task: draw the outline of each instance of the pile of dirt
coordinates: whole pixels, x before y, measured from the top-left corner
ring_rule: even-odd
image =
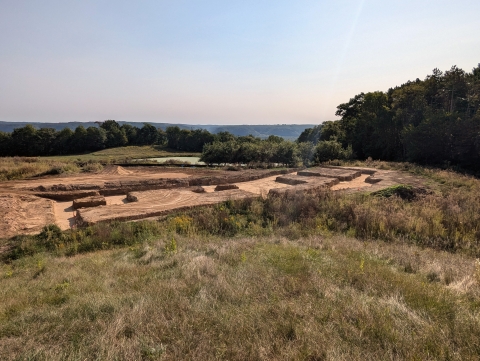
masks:
[[[101,173],[101,174],[118,175],[125,175],[131,174],[135,173],[131,171],[124,168],[120,166],[112,165],[108,165],[110,166],[106,166]]]

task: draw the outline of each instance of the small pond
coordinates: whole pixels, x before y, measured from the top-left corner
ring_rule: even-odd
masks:
[[[158,158],[137,159],[137,161],[142,161],[146,160],[151,161],[155,161],[159,163],[163,163],[170,160],[173,160],[181,162],[188,162],[193,165],[196,164],[202,165],[206,163],[198,161],[201,158],[197,157],[161,157],[159,158]]]

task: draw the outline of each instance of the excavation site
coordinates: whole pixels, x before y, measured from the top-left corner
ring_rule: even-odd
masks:
[[[397,184],[415,184],[416,180],[412,176],[395,171],[360,168],[334,167],[319,167],[304,169],[272,169],[232,171],[194,168],[125,167],[112,165],[97,173],[71,176],[51,176],[18,181],[3,182],[0,187],[0,238],[8,238],[18,235],[39,233],[46,224],[57,224],[62,230],[111,221],[129,221],[159,217],[175,211],[232,200],[259,197],[279,196],[330,188],[334,191],[375,191]]]

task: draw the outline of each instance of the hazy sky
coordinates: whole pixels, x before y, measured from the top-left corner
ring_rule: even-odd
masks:
[[[288,123],[317,123],[334,118],[336,106],[360,92],[383,90],[418,77],[422,79],[436,67],[446,70],[455,64],[468,72],[480,62],[480,1],[364,0],[306,1],[262,0],[220,1],[168,0],[143,1],[61,0],[0,0],[0,121],[93,121],[109,119],[124,121],[146,121],[207,124]]]

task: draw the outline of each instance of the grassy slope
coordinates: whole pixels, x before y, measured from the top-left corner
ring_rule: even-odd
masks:
[[[127,146],[125,147],[112,148],[86,154],[62,156],[46,157],[41,157],[44,159],[66,161],[70,160],[75,161],[102,161],[100,162],[140,158],[168,157],[171,156],[200,156],[200,153],[184,152],[176,150],[172,150],[151,146]]]
[[[82,171],[96,171],[101,169],[101,164],[127,161],[132,159],[139,158],[186,156],[199,156],[201,153],[189,153],[177,151],[172,151],[168,149],[160,149],[150,146],[129,146],[127,147],[113,148],[87,154],[62,156],[40,157],[0,157],[0,181],[26,178],[54,172],[57,173],[78,173]]]
[[[194,210],[156,222],[102,225],[65,234],[61,240],[55,235],[42,238],[26,237],[16,259],[0,265],[0,359],[74,360],[85,359],[117,360],[224,359],[366,360],[371,359],[418,360],[476,360],[480,352],[480,265],[472,255],[479,255],[478,230],[480,181],[453,173],[400,165],[379,164],[383,167],[404,167],[425,177],[435,193],[412,201],[405,201],[397,197],[337,196],[330,194],[283,200],[258,200],[242,205],[228,204]],[[360,241],[348,235],[352,235],[377,241]],[[43,253],[38,242],[53,250]],[[458,254],[444,252],[430,248],[455,250]]]
[[[463,360],[474,359],[480,352],[480,326],[478,314],[478,272],[472,259],[403,245],[364,243],[345,237],[314,237],[293,241],[275,237],[260,239],[248,238],[207,240],[178,237],[174,248],[170,239],[159,240],[128,248],[100,252],[68,258],[38,255],[3,266],[0,299],[0,359],[70,360],[89,359],[114,360],[169,359],[228,359],[363,360],[367,359],[436,360],[442,359]]]

